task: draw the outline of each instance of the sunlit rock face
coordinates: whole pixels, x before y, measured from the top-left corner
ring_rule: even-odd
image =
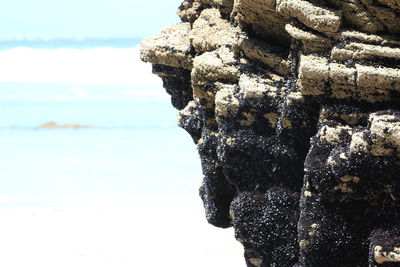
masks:
[[[161,77],[175,107],[180,110],[178,124],[191,135],[199,151],[204,177],[200,190],[208,222],[219,227],[234,227],[236,239],[243,244],[247,266],[314,267],[400,266],[400,2],[396,0],[339,0],[317,1],[295,0],[185,0],[177,10],[182,22],[167,28],[158,35],[142,41],[141,59],[153,64],[153,72]]]

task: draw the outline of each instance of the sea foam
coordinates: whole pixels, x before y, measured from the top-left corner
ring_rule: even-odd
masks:
[[[37,49],[25,47],[18,47],[3,51],[0,51],[0,82],[27,82],[50,83],[70,83],[93,84],[123,84],[146,85],[160,85],[160,80],[151,74],[151,66],[140,61],[139,54],[139,46],[131,48],[123,48],[103,47],[79,50],[81,49],[62,48],[54,49]]]

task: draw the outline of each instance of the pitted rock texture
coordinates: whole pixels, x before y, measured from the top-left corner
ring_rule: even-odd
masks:
[[[161,77],[174,106],[180,110],[178,124],[191,135],[200,155],[204,178],[200,191],[208,222],[219,227],[234,227],[236,239],[243,244],[247,266],[260,267],[315,267],[400,266],[400,2],[396,0],[330,0],[326,1],[302,0],[184,0],[177,13],[183,22],[166,28],[159,35],[142,40],[141,59],[153,64],[153,72]]]

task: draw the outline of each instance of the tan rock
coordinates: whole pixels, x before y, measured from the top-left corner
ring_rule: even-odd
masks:
[[[261,267],[263,262],[263,260],[258,258],[250,258],[249,261],[253,266],[257,267]]]
[[[212,52],[207,52],[201,55],[196,57],[193,62],[193,67],[191,76],[193,84],[204,83],[208,81],[228,80],[233,82],[238,80],[239,76],[239,71],[236,65],[238,62],[233,51],[226,47],[222,47]]]
[[[338,14],[331,10],[314,5],[308,1],[298,0],[276,0],[276,9],[279,14],[289,17],[297,18],[298,19],[307,26],[317,31],[322,32],[326,32],[330,33],[337,32],[340,26],[341,22],[341,18]]]
[[[219,10],[223,13],[229,14],[233,11],[232,10],[234,4],[234,0],[200,0],[202,3],[207,4],[212,4],[218,7]]]
[[[360,182],[360,178],[356,176],[346,175],[339,178],[342,182],[348,183],[347,182],[359,183]]]
[[[191,48],[189,34],[191,28],[190,23],[179,23],[168,27],[159,34],[155,36],[144,39],[141,43],[141,52],[140,56],[143,61],[151,63],[187,69],[192,69],[192,63]]]
[[[353,151],[366,153],[375,156],[385,156],[392,155],[396,152],[399,157],[400,155],[400,118],[388,113],[389,114],[372,113],[369,118],[370,122],[370,127],[363,131],[359,132],[353,134],[350,146],[350,150]],[[364,139],[366,136],[370,136],[370,142]]]
[[[400,118],[393,115],[387,114],[382,114],[372,113],[369,118],[371,123],[370,130],[374,137],[372,141],[386,148],[388,144],[391,147],[396,147],[399,154],[400,154]]]
[[[356,68],[349,68],[342,64],[332,63],[329,66],[329,78],[331,82],[332,93],[332,97],[339,99],[351,98],[354,94],[356,87]]]
[[[279,115],[278,113],[270,112],[272,113],[267,113],[262,116],[266,119],[267,119],[272,128],[276,128],[278,121]]]
[[[248,112],[243,112],[242,114],[244,118],[245,119],[240,120],[239,122],[241,126],[248,126],[252,125],[255,121],[255,119],[253,115],[254,114],[252,114]]]
[[[344,0],[329,0],[342,11],[342,18],[344,22],[348,25],[352,25],[353,28],[358,29],[364,32],[375,33],[385,30],[385,26],[371,13],[367,5],[366,5],[360,0],[342,1]]]
[[[275,70],[279,74],[283,75],[287,75],[290,71],[290,62],[282,56],[276,53],[277,52],[272,52],[270,48],[266,46],[264,42],[254,39],[247,38],[243,41],[242,45],[242,49],[245,54],[250,58],[261,62]]]
[[[375,17],[384,25],[387,31],[393,34],[395,34],[400,33],[400,16],[398,16],[398,11],[391,8],[390,8],[379,6],[374,3],[376,1],[368,0],[362,0],[363,3],[368,5],[368,8],[373,15]]]
[[[357,72],[357,86],[362,87],[369,87],[400,91],[400,71],[399,69],[379,67],[365,66],[357,64],[356,66]]]
[[[324,125],[319,131],[320,140],[323,142],[332,143],[340,141],[343,134],[350,134],[352,129],[351,127],[342,125],[332,126]]]
[[[220,10],[216,9],[205,9],[200,15],[200,17],[194,22],[192,30],[190,34],[190,38],[193,46],[197,52],[206,52],[211,51],[223,46],[227,46],[236,51],[238,50],[244,37],[240,29],[234,27],[226,20],[221,18]]]
[[[360,131],[362,132],[357,132],[352,134],[350,145],[350,151],[353,152],[359,152],[368,153],[369,147],[369,145],[366,139],[365,138],[366,135],[368,135],[368,131]]]
[[[388,6],[394,9],[398,9],[399,11],[400,7],[400,2],[397,0],[379,0],[377,1]]]
[[[339,32],[335,35],[333,35],[335,39],[339,40],[356,39],[363,42],[363,43],[374,44],[380,44],[385,40],[381,36],[372,34],[362,33],[364,32],[346,30],[344,31]]]
[[[286,102],[289,106],[290,105],[294,103],[304,103],[304,98],[303,94],[299,91],[295,91],[297,92],[290,92],[286,97]]]
[[[237,66],[238,60],[236,59],[233,51],[226,47],[222,47],[212,52],[206,52],[201,55],[196,57],[193,62],[193,68],[191,74],[191,78],[194,97],[198,99],[204,99],[208,101],[207,107],[211,108],[214,104],[214,97],[218,89],[218,85],[214,82],[223,81],[227,82],[229,81],[233,83],[238,81],[239,79],[240,72]],[[210,91],[209,84],[210,82],[214,84]]]
[[[237,113],[239,107],[239,103],[238,99],[234,96],[234,92],[235,88],[232,86],[228,85],[216,92],[215,101],[215,110],[217,118],[217,122],[220,122],[220,117],[228,117],[232,116]]]
[[[384,251],[382,247],[383,246],[375,246],[374,249],[374,259],[378,264],[382,264],[386,262],[396,262],[400,263],[400,247],[394,247],[393,250],[389,251]]]
[[[177,14],[181,19],[182,21],[187,22],[193,23],[198,17],[202,9],[201,1],[199,0],[195,0],[189,1],[191,0],[185,0],[177,10]]]
[[[350,98],[367,101],[373,103],[379,101],[385,101],[389,99],[391,91],[400,91],[400,70],[392,68],[368,66],[357,64],[355,68],[351,68],[347,67],[343,64],[335,63],[329,63],[327,58],[310,55],[308,56],[302,55],[299,70],[299,83],[301,91],[305,95],[323,95],[325,89],[331,89],[330,97],[341,99]]]
[[[327,58],[318,57],[310,55],[311,56],[302,55],[300,60],[299,75],[299,83],[301,91],[305,95],[320,95],[324,94],[324,90],[329,77],[329,67]]]
[[[232,15],[235,21],[242,27],[246,27],[246,25],[251,25],[252,30],[255,35],[262,37],[268,37],[276,43],[285,43],[289,41],[289,37],[285,30],[284,31],[284,26],[288,23],[288,19],[281,15],[276,12],[276,4],[275,0],[235,0]]]
[[[399,60],[400,58],[400,49],[374,45],[358,43],[353,42],[344,46],[344,48],[338,48],[336,47],[332,49],[331,57],[336,60],[357,59],[368,59],[366,58],[373,59],[379,57],[396,59]]]
[[[331,46],[332,40],[313,33],[306,31],[305,31],[290,24],[287,24],[285,27],[286,31],[294,38],[302,41],[304,46],[304,49],[308,52],[313,52],[323,50],[325,50]]]
[[[242,74],[239,81],[240,95],[241,93],[244,99],[259,98],[267,97],[270,98],[275,98],[279,96],[279,92],[277,87],[271,85],[272,81],[268,79],[255,75],[247,74]]]
[[[368,115],[367,113],[355,112],[350,112],[350,111],[345,113],[336,111],[334,108],[328,108],[324,107],[320,109],[319,122],[321,123],[326,122],[331,120],[334,121],[343,121],[348,125],[354,126],[355,125],[359,124],[360,120],[366,120],[368,119]]]

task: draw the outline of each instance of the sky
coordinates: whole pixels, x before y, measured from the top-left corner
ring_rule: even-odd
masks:
[[[101,38],[124,37],[144,37],[152,35],[158,32],[163,28],[179,21],[176,11],[182,0],[155,0],[151,1],[135,0],[16,0],[10,1],[2,1],[0,8],[0,40],[4,39],[45,38],[53,39],[58,38]]]

